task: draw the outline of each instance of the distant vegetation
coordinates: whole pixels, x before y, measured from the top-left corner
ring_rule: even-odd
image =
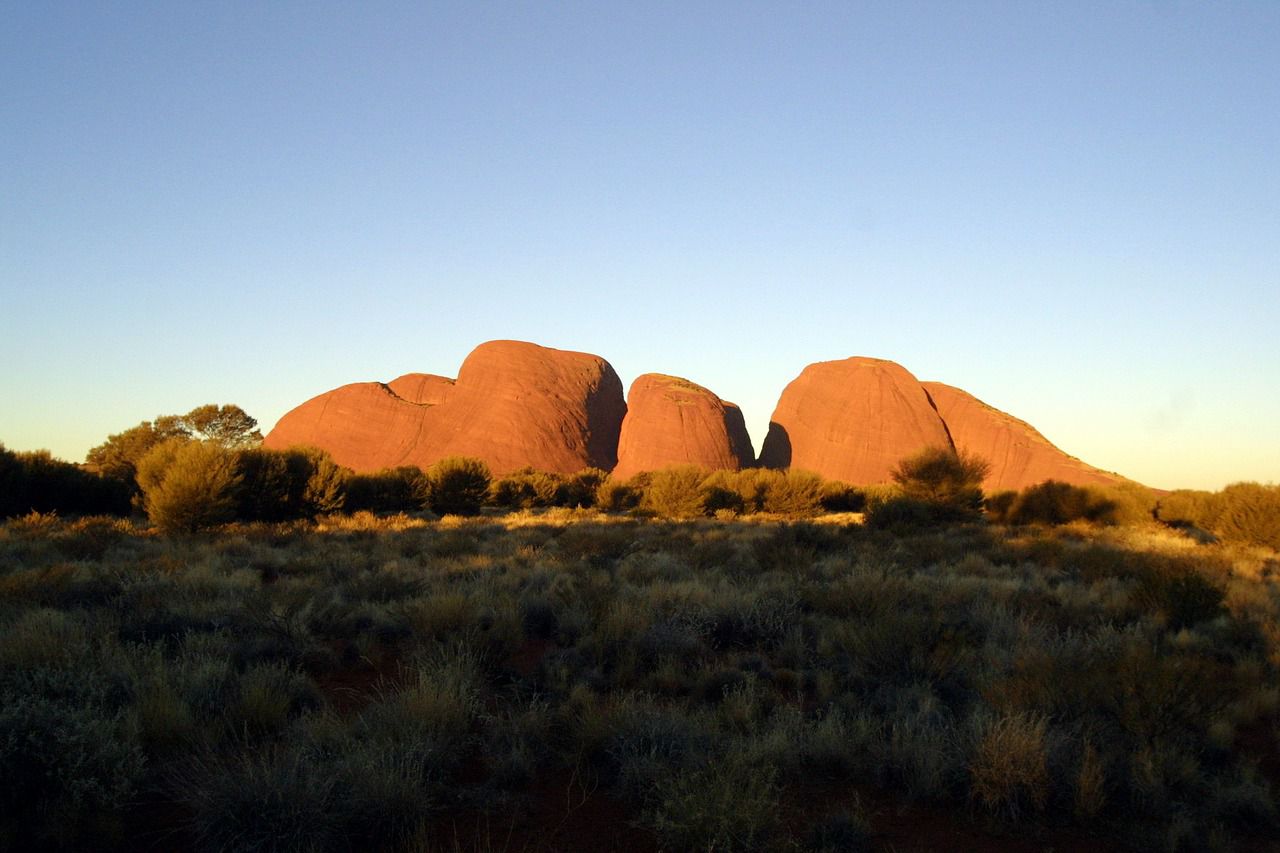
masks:
[[[618,481],[596,468],[565,475],[527,469],[494,479],[484,462],[459,456],[439,461],[428,470],[409,467],[359,474],[340,467],[323,451],[314,448],[264,449],[256,421],[237,406],[210,404],[181,416],[162,416],[115,435],[90,451],[85,464],[79,466],[54,459],[46,452],[13,453],[0,445],[0,518],[36,512],[125,515],[140,509],[163,531],[187,532],[231,521],[286,521],[337,512],[418,512],[470,515],[485,509],[593,508],[667,518],[732,517],[762,513],[796,520],[830,512],[866,512],[866,523],[887,530],[980,520],[1016,525],[1061,525],[1079,521],[1107,525],[1142,525],[1154,521],[1232,542],[1280,548],[1280,486],[1237,482],[1218,492],[1181,490],[1161,495],[1135,483],[1103,487],[1047,481],[1021,490],[982,494],[985,460],[931,447],[900,463],[890,484],[862,488],[827,480],[807,471],[758,469],[708,472],[692,466],[676,466]]]

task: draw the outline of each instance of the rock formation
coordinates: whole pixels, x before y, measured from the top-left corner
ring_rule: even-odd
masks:
[[[972,453],[987,460],[992,466],[983,488],[988,492],[1009,489],[1017,490],[1051,479],[1076,485],[1106,485],[1124,482],[1124,478],[1093,467],[1061,451],[1029,424],[984,403],[963,390],[937,382],[924,382],[923,386],[946,424],[957,449]]]
[[[408,402],[427,405],[437,405],[443,403],[455,385],[454,380],[431,374],[409,373],[391,381],[387,386],[395,395]]]
[[[903,458],[928,446],[953,446],[945,424],[917,379],[901,366],[888,360],[857,357],[808,365],[784,390],[775,409],[759,460],[765,467],[806,469],[827,478],[863,485],[890,481],[892,468]]]
[[[288,412],[264,440],[266,447],[312,445],[329,451],[338,463],[361,472],[404,465],[426,467],[442,457],[457,455],[481,458],[498,475],[528,467],[556,473],[573,473],[590,466],[612,471],[618,479],[675,464],[694,464],[709,469],[738,469],[754,462],[742,412],[704,387],[676,377],[654,374],[638,376],[630,388],[629,411],[615,370],[601,357],[513,341],[494,341],[480,345],[464,360],[456,380],[432,374],[408,373],[387,383],[353,383],[322,394]],[[899,460],[928,446],[951,446],[991,462],[985,490],[1019,489],[1050,479],[1079,485],[1124,483],[1124,477],[1097,469],[1059,450],[1030,425],[985,404],[962,390],[938,382],[922,383],[896,362],[859,357],[808,365],[781,393],[759,460],[766,467],[803,469],[857,485],[888,482]]]
[[[753,464],[754,456],[741,411],[734,404],[725,402],[706,388],[681,378],[659,374],[643,374],[632,383],[627,400],[627,414],[622,423],[615,477],[624,479],[642,471],[655,470],[675,464],[693,464],[711,470],[723,469],[736,470]]]
[[[445,456],[460,455],[481,458],[498,475],[529,466],[545,471],[571,473],[590,466],[608,470],[615,466],[620,425],[626,410],[621,384],[612,367],[599,356],[557,350],[517,341],[495,341],[479,345],[464,361],[456,381],[428,374],[407,374],[386,385],[379,383],[350,384],[318,396],[287,413],[265,439],[265,446],[313,445],[328,451],[338,463],[362,472],[407,464],[425,467]]]

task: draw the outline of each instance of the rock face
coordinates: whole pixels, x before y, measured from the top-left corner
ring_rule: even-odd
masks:
[[[1051,479],[1076,485],[1106,485],[1124,482],[1124,478],[1093,467],[1061,451],[1030,425],[984,403],[963,390],[937,382],[924,382],[923,386],[947,425],[958,450],[970,452],[987,460],[992,466],[983,488],[988,492],[1009,489],[1017,490]]]
[[[904,457],[930,446],[953,446],[948,430],[919,381],[894,361],[857,357],[808,365],[783,391],[771,420],[759,460],[764,467],[807,469],[828,478],[859,485],[889,482],[892,469]]]
[[[408,402],[427,405],[437,405],[443,403],[456,384],[454,380],[431,374],[409,373],[391,381],[387,386],[395,395]]]
[[[637,473],[679,464],[693,464],[711,470],[723,469],[736,470],[753,464],[754,456],[741,411],[734,404],[725,402],[706,388],[681,378],[659,374],[643,374],[633,382],[628,394],[626,416],[622,424],[618,450],[618,463],[613,472],[615,478],[626,479]]]
[[[619,431],[626,410],[620,381],[610,364],[596,355],[556,350],[518,341],[495,341],[479,345],[464,361],[456,381],[428,374],[407,374],[389,383],[357,383],[322,394],[287,413],[265,439],[264,446],[280,448],[304,443],[327,450],[338,463],[361,472],[404,465],[425,467],[445,456],[460,455],[481,458],[498,475],[529,466],[545,471],[572,473],[587,467],[612,468],[616,462]]]
[[[676,464],[735,470],[753,464],[752,449],[741,411],[705,388],[678,377],[644,374],[631,385],[629,411],[616,372],[599,356],[514,341],[495,341],[479,345],[463,362],[457,379],[411,372],[386,383],[369,382],[346,385],[317,396],[287,413],[263,441],[268,448],[310,445],[329,451],[338,463],[361,472],[405,465],[425,467],[448,455],[482,458],[497,476],[526,467],[564,474],[595,466],[622,478]],[[929,446],[953,447],[989,460],[992,469],[983,487],[988,491],[1025,488],[1050,478],[1077,485],[1124,483],[1124,477],[1097,469],[1059,450],[1030,425],[989,406],[962,390],[937,382],[922,383],[896,362],[859,357],[808,365],[781,393],[759,460],[766,467],[803,469],[856,485],[889,482],[893,468],[905,457]]]

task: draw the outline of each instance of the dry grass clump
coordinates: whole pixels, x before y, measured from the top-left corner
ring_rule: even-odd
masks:
[[[979,722],[969,769],[971,797],[985,808],[1016,821],[1026,812],[1039,812],[1045,808],[1049,794],[1049,777],[1046,742],[1047,718],[1033,713],[1003,716]]]

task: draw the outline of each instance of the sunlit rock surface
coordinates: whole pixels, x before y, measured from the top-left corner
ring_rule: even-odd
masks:
[[[723,401],[711,391],[685,379],[659,374],[643,374],[633,382],[628,394],[626,416],[622,424],[615,477],[627,478],[637,473],[679,464],[694,464],[709,470],[725,469],[734,470],[753,465],[754,455],[741,412],[734,404]]]
[[[892,361],[861,357],[810,364],[784,390],[775,409],[759,460],[764,467],[808,469],[825,477],[859,485],[889,482],[892,469],[904,457],[930,446],[953,446],[945,425],[919,382],[909,371]]]
[[[344,386],[309,400],[285,415],[263,442],[268,448],[308,444],[329,451],[337,462],[361,472],[403,465],[426,467],[443,457],[458,455],[482,458],[497,475],[527,467],[568,474],[590,466],[610,470],[616,463],[618,437],[625,408],[620,381],[610,364],[598,356],[552,349],[525,342],[495,341],[479,345],[465,360],[455,381],[427,374],[408,374],[390,383],[361,383]]]
[[[1124,482],[1124,478],[1098,469],[1060,450],[1029,424],[984,403],[965,391],[939,382],[923,382],[923,386],[946,424],[957,449],[972,453],[988,461],[992,466],[983,487],[988,492],[1010,489],[1017,490],[1051,479],[1076,485],[1106,485]]]

